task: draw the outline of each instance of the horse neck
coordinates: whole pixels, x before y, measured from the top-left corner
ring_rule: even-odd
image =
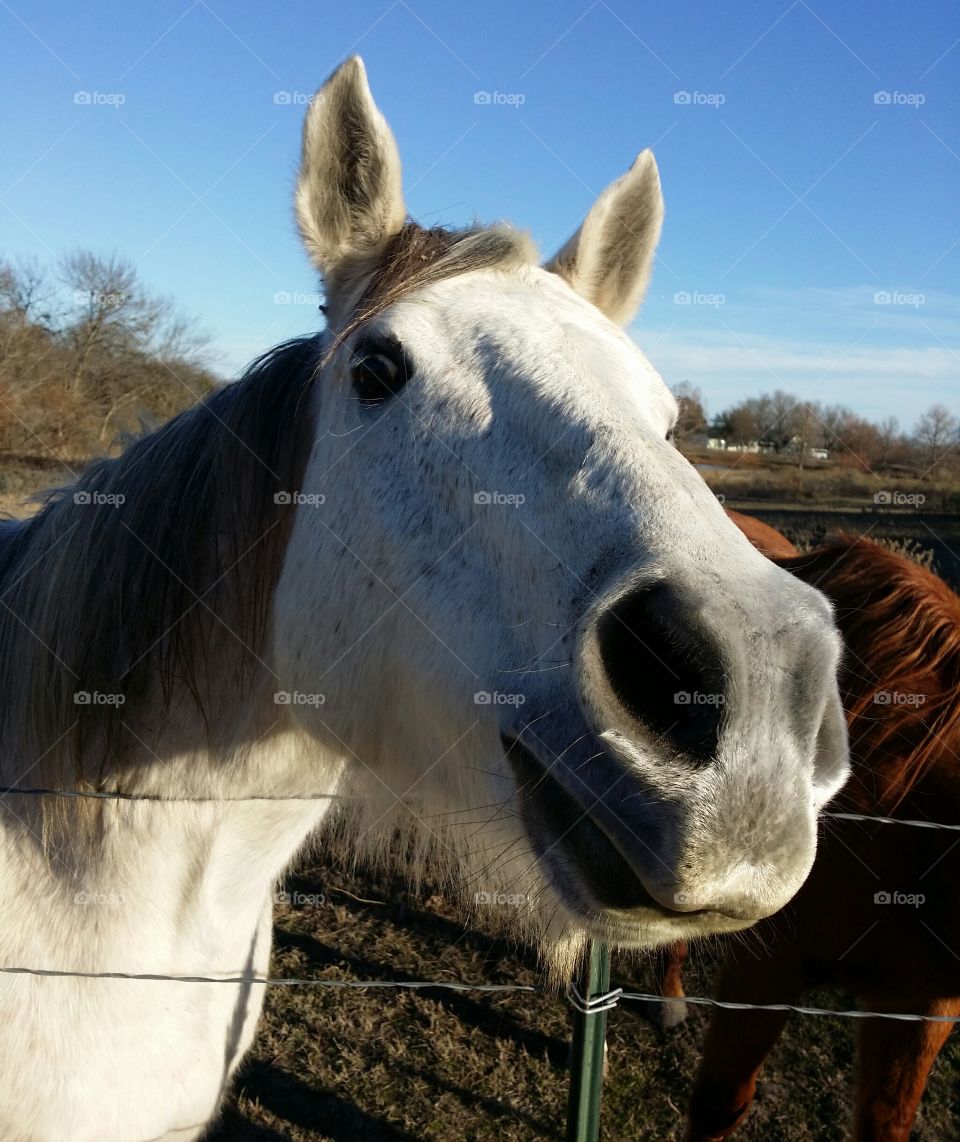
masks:
[[[132,799],[57,798],[17,795],[7,798],[0,816],[0,901],[12,915],[26,891],[38,901],[28,923],[11,926],[0,937],[0,962],[38,962],[61,969],[177,972],[234,971],[243,967],[243,955],[266,910],[275,882],[333,805],[341,763],[317,757],[316,749],[292,728],[278,728],[265,739],[232,755],[209,756],[199,749],[153,761],[135,781]]]

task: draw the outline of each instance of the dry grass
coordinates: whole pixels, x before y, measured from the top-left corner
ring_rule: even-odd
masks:
[[[935,481],[920,477],[918,473],[902,469],[873,473],[849,464],[810,461],[800,470],[795,457],[721,452],[703,449],[688,451],[688,459],[696,465],[712,490],[732,501],[748,501],[785,506],[871,510],[876,506],[874,495],[882,492],[922,496],[923,510],[935,512],[960,512],[960,488],[954,478]]]
[[[271,990],[255,1047],[241,1071],[223,1120],[210,1142],[446,1140],[563,1139],[570,1021],[568,1004],[556,996],[346,991],[301,988]],[[421,979],[537,983],[532,956],[459,924],[448,902],[433,894],[413,899],[398,880],[350,875],[341,864],[314,863],[291,881],[292,890],[326,895],[326,903],[314,909],[282,907],[277,916],[274,973],[312,978]],[[838,1142],[849,1135],[855,1031],[850,1021],[796,1017],[769,1060],[756,1106],[738,1137],[766,1142]],[[707,1016],[695,1008],[685,1024],[667,1032],[651,1024],[641,1004],[621,1005],[609,1019],[610,1072],[604,1094],[603,1137],[680,1142],[684,1110]],[[937,1064],[912,1138],[914,1142],[939,1142],[960,1136],[960,1041],[948,1045]],[[613,982],[641,992],[652,989],[652,972],[645,956],[615,959]],[[708,994],[718,950],[700,949],[687,976],[690,993]],[[808,997],[821,1005],[848,1005],[850,997],[827,992]]]

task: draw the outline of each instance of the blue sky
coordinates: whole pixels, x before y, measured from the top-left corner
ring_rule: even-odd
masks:
[[[875,0],[868,7],[837,2],[629,4],[625,0],[459,5],[430,0],[268,5],[207,0],[2,3],[0,9],[0,70],[6,112],[0,150],[1,254],[33,256],[46,263],[77,246],[131,258],[150,287],[172,295],[214,335],[218,366],[227,376],[268,345],[318,326],[315,277],[300,247],[290,210],[304,100],[345,54],[363,54],[375,95],[399,139],[411,213],[421,221],[459,223],[506,218],[528,229],[546,254],[573,230],[599,191],[646,145],[655,148],[668,209],[657,269],[646,306],[631,331],[670,385],[688,379],[702,388],[710,412],[750,394],[779,387],[910,426],[925,407],[939,399],[960,412],[960,121],[957,117],[960,11],[946,0],[915,6]]]

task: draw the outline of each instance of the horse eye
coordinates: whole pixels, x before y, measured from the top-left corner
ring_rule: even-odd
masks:
[[[379,403],[398,393],[409,379],[405,359],[398,345],[395,351],[390,347],[359,352],[351,370],[352,383],[361,402],[367,406]]]
[[[675,442],[675,428],[672,427],[667,431],[665,439],[669,442]]]

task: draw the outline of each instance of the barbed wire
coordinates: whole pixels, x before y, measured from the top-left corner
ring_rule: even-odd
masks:
[[[832,1009],[784,1003],[764,1004],[754,1004],[721,1000],[709,997],[697,996],[667,997],[645,993],[623,992],[619,998],[626,1000],[680,1004],[685,1003],[741,1011],[752,1010],[774,1012],[790,1012],[805,1015],[857,1019],[877,1018],[911,1022],[960,1023],[960,1016],[930,1015],[911,1013],[880,1012],[855,1009]]]
[[[358,794],[321,793],[295,794],[269,794],[234,797],[207,796],[173,797],[151,794],[129,793],[118,791],[77,790],[37,787],[0,786],[0,798],[10,795],[29,795],[81,799],[86,798],[102,800],[139,801],[176,804],[183,803],[222,803],[334,800],[357,800]],[[823,818],[879,824],[899,825],[960,832],[960,825],[922,820],[839,812],[825,811],[820,814]]]
[[[951,824],[904,818],[895,818],[852,813],[832,812],[823,812],[821,816],[834,819],[882,824],[902,825],[922,828],[955,831],[960,831],[960,824]]]
[[[213,976],[201,974],[138,973],[114,971],[75,971],[17,966],[0,966],[0,974],[52,978],[68,978],[181,983],[186,984],[219,984],[273,987],[306,987],[353,990],[390,989],[415,991],[442,990],[455,992],[556,994],[549,989],[535,985],[475,983],[460,981],[336,980],[244,975]],[[610,1010],[621,1000],[666,1004],[684,1003],[741,1011],[789,1012],[808,1016],[860,1019],[876,1018],[910,1022],[959,1023],[960,1016],[947,1016],[822,1008],[796,1004],[754,1004],[723,1000],[702,996],[665,997],[653,993],[629,992],[618,989],[585,1003],[573,989],[567,989],[566,998],[574,1009],[588,1015]],[[241,797],[164,797],[159,795],[126,793],[119,791],[74,790],[39,787],[0,786],[0,796],[26,795],[105,800],[181,803],[201,803],[356,799],[352,795],[336,794],[253,795]],[[886,825],[901,825],[931,829],[960,831],[960,824],[955,824],[837,812],[824,812],[822,816],[834,819]]]
[[[307,987],[349,990],[381,990],[388,989],[418,991],[437,990],[501,994],[508,993],[530,993],[557,998],[558,992],[544,986],[518,983],[500,984],[426,980],[346,980],[314,979],[237,974],[220,976],[108,971],[102,972],[3,966],[0,973],[50,978],[70,978],[198,984],[248,985],[270,987]],[[620,988],[586,1000],[571,986],[564,997],[574,1009],[588,1015],[610,1010],[621,1001],[667,1004],[685,1003],[741,1011],[788,1012],[810,1016],[857,1019],[876,1018],[910,1022],[959,1023],[960,1016],[931,1015],[912,1013],[879,1012],[855,1009],[835,1009],[785,1003],[757,1004],[721,1000],[703,996],[668,997],[650,993],[624,991]]]
[[[0,786],[0,797],[11,795],[34,795],[67,798],[156,802],[173,804],[188,803],[223,803],[330,800],[340,799],[344,800],[355,799],[357,795],[331,793],[252,795],[240,797],[214,796],[169,797],[152,794],[139,794],[116,791],[75,790],[34,787]]]

